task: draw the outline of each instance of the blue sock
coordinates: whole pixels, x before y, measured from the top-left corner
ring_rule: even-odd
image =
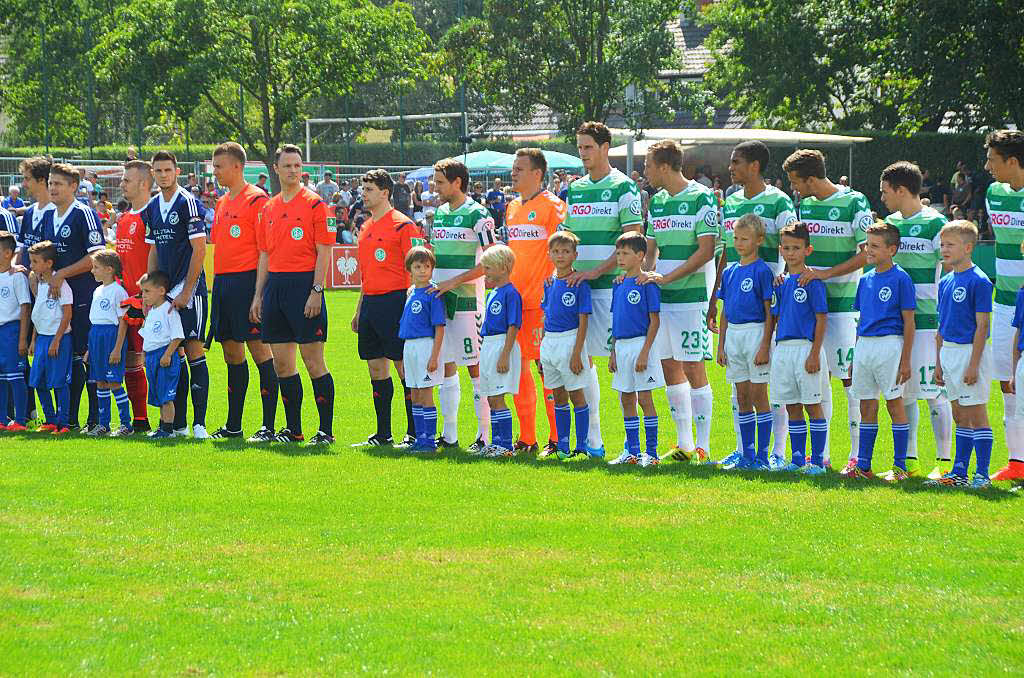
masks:
[[[23,372],[13,373],[9,378],[8,383],[11,389],[14,406],[14,420],[23,426],[27,420],[27,397],[28,393]]]
[[[862,421],[859,426],[860,433],[858,455],[858,468],[863,471],[870,471],[871,467],[874,448],[879,428],[877,424],[866,423]]]
[[[771,440],[773,433],[773,414],[770,410],[767,412],[758,412],[755,417],[757,436],[757,447],[756,460],[760,463],[767,465],[769,460],[769,452],[771,445]]]
[[[645,432],[646,453],[651,456],[657,457],[658,437],[658,415],[644,416],[643,420]]]
[[[980,428],[974,430],[973,440],[976,459],[976,474],[988,478],[992,447],[994,442],[993,435],[991,428]]]
[[[45,424],[56,425],[57,422],[55,412],[52,394],[51,390],[47,388],[38,388],[37,391],[40,406],[43,412]]]
[[[124,388],[120,386],[110,392],[113,397],[118,411],[119,421],[122,426],[130,426],[132,422],[130,410],[130,400]]]
[[[56,398],[56,415],[58,427],[66,427],[69,423],[70,407],[69,403],[70,399],[70,392],[68,384],[54,390]]]
[[[514,448],[514,420],[510,409],[506,409],[503,422],[503,440],[505,448],[511,450]]]
[[[824,419],[810,419],[809,422],[811,453],[811,463],[819,467],[824,465],[824,451],[828,435],[828,422]]]
[[[8,379],[6,375],[0,375],[0,424],[6,425],[8,419],[7,415],[8,409],[9,397],[8,393],[9,383]]]
[[[953,474],[961,477],[966,477],[974,441],[974,430],[969,428],[957,427],[955,435],[955,448],[954,461],[952,471]]]
[[[105,390],[97,389],[98,409],[98,424],[108,429],[110,428],[111,414],[111,395],[109,390]]]
[[[639,417],[624,417],[624,421],[626,440],[626,447],[628,452],[634,456],[638,456],[640,453],[639,428],[640,428]]]
[[[421,420],[416,425],[422,424],[424,428],[423,444],[432,449],[436,449],[437,417],[437,409],[433,406],[428,407],[420,407]]]
[[[502,446],[502,434],[503,430],[502,423],[502,410],[495,410],[491,409],[491,442],[493,445]]]
[[[791,420],[789,422],[789,429],[791,449],[791,461],[793,464],[801,467],[805,465],[806,461],[807,427],[806,421],[802,420]]]
[[[586,444],[589,428],[589,406],[585,405],[574,409],[576,432],[577,442],[576,449],[586,451]]]
[[[559,451],[569,453],[569,443],[571,432],[571,419],[572,413],[569,405],[554,405],[557,444]],[[578,416],[577,414],[577,429],[579,429]]]
[[[894,466],[906,471],[907,452],[909,436],[909,424],[893,424],[892,428],[894,447]]]
[[[756,417],[753,411],[738,413],[738,418],[740,437],[740,445],[744,460],[749,461],[753,461],[756,454]]]
[[[421,445],[425,442],[425,436],[426,430],[424,425],[423,408],[418,405],[412,405],[411,409],[413,420],[413,425],[415,434],[416,444]]]
[[[500,410],[491,410],[492,430],[492,443],[506,449],[512,449],[513,445],[512,436],[512,419],[511,410],[507,408]]]

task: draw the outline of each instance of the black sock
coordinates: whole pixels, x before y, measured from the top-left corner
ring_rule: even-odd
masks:
[[[412,394],[404,379],[402,379],[401,384],[404,392],[404,396],[407,420],[407,435],[415,438],[416,434],[412,409]]]
[[[87,370],[82,356],[76,356],[72,357],[69,411],[69,425],[76,428],[79,424],[79,413],[81,397],[86,385],[87,379]]]
[[[205,355],[193,361],[189,361],[190,383],[191,396],[193,409],[193,424],[205,426],[205,421],[209,392],[209,373]]]
[[[261,398],[263,407],[263,426],[271,430],[275,429],[275,423],[279,389],[277,376],[271,358],[257,365],[259,373]]]
[[[335,392],[333,378],[329,372],[311,381],[312,388],[319,416],[319,430],[333,437],[333,419]]]
[[[247,360],[239,364],[227,364],[228,410],[226,428],[230,431],[235,432],[241,430],[243,411],[249,380],[249,369]]]
[[[301,435],[302,431],[301,416],[301,408],[303,396],[302,383],[298,373],[288,377],[279,377],[279,384],[281,396],[285,411],[287,428],[294,434]]]
[[[97,392],[98,389],[96,381],[87,381],[86,390],[88,401],[88,407],[87,424],[91,427],[98,423],[99,400]]]
[[[377,435],[381,437],[388,438],[392,437],[391,416],[391,408],[394,390],[392,378],[388,378],[379,380],[371,380],[374,407],[376,416],[377,426]]]
[[[187,360],[181,358],[180,363],[178,384],[175,399],[175,415],[173,425],[175,430],[179,430],[187,428],[187,414],[189,387],[189,377],[188,373]]]
[[[175,426],[174,422],[166,422],[161,419],[159,426],[160,430],[169,433],[173,433]]]

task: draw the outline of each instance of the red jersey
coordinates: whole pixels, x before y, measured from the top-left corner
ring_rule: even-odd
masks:
[[[334,245],[336,236],[328,227],[328,208],[318,194],[303,186],[290,201],[285,202],[279,194],[268,200],[260,216],[260,227],[257,231],[257,240],[259,249],[268,253],[268,272],[309,272],[316,268],[317,245]]]
[[[358,238],[358,262],[361,273],[363,293],[369,295],[383,294],[408,288],[410,284],[409,274],[405,267],[405,256],[413,246],[425,242],[423,234],[415,223],[399,211],[393,209],[376,221],[368,219],[363,225]]]
[[[215,274],[224,274],[255,270],[258,266],[259,250],[257,243],[257,226],[260,213],[269,199],[268,194],[249,183],[233,198],[228,194],[220,197],[216,205],[214,219],[211,231],[211,241],[214,245],[214,256],[213,261]]]
[[[123,286],[129,295],[133,296],[140,293],[138,281],[148,270],[148,259],[151,246],[145,242],[146,228],[141,217],[141,212],[136,212],[129,210],[120,215],[117,221],[115,231],[116,235],[115,249],[122,263],[122,272]]]

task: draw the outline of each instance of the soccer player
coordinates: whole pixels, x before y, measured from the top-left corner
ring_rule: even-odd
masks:
[[[745,214],[752,213],[760,217],[765,225],[764,242],[760,249],[761,258],[779,275],[783,267],[779,254],[780,238],[779,234],[782,227],[797,220],[792,201],[783,191],[764,182],[763,173],[770,160],[769,148],[762,142],[753,140],[743,142],[734,147],[730,157],[729,170],[732,183],[743,187],[727,197],[723,208],[721,229],[723,250],[718,262],[718,268],[707,316],[708,327],[714,331],[717,327],[717,292],[721,284],[721,277],[726,265],[741,259],[733,244],[733,231],[736,221]],[[785,445],[787,426],[786,408],[773,406],[773,425],[774,445],[769,460],[771,467],[777,469],[785,465]],[[734,416],[734,428],[739,440],[738,404],[737,395],[733,387],[732,404]],[[722,460],[721,464],[735,464],[743,455],[738,449]]]
[[[575,265],[576,271],[567,278],[570,285],[587,280],[592,290],[592,311],[587,328],[587,350],[590,356],[610,356],[612,337],[611,301],[613,283],[617,275],[616,240],[625,232],[643,232],[643,221],[641,200],[636,184],[624,174],[610,165],[608,156],[612,136],[607,126],[599,122],[583,122],[576,131],[577,150],[587,174],[569,185],[568,210],[565,227],[580,239],[579,256]],[[604,445],[600,428],[600,388],[596,367],[592,364],[585,395],[590,408],[587,453],[592,456],[604,456]]]
[[[17,222],[13,213],[1,207],[0,208],[0,229],[10,233],[17,233]]]
[[[11,231],[0,231],[0,431],[22,432],[26,430],[27,414],[27,391],[24,376],[27,360],[32,299],[27,276],[13,269],[12,263],[17,247],[17,240]],[[8,419],[8,403],[9,395],[13,405],[13,417]]]
[[[269,198],[264,191],[245,181],[246,152],[236,142],[224,142],[214,150],[212,163],[214,175],[219,185],[228,191],[217,200],[210,240],[214,247],[213,267],[214,279],[211,300],[211,334],[221,344],[227,368],[228,410],[226,424],[211,434],[214,439],[242,438],[242,420],[249,383],[249,367],[246,358],[246,348],[252,357],[259,375],[262,406],[262,425],[247,440],[254,443],[269,442],[274,438],[278,393],[278,382],[270,349],[260,338],[260,327],[249,315],[255,291],[259,254],[257,235],[259,217]]]
[[[900,247],[900,235],[896,225],[877,223],[868,227],[865,251],[868,264],[875,267],[860,279],[853,307],[860,313],[852,374],[853,394],[860,400],[861,418],[857,466],[846,475],[852,478],[872,478],[871,464],[878,427],[878,397],[881,392],[891,419],[894,448],[893,468],[888,478],[895,483],[910,477],[907,461],[909,428],[902,396],[905,384],[911,376],[911,358],[915,333],[916,292],[910,275],[892,261]]]
[[[994,474],[994,480],[1024,480],[1024,418],[1016,417],[1017,395],[1008,383],[1013,378],[1012,359],[1014,329],[1012,325],[1015,298],[1018,290],[1024,285],[1024,255],[1021,251],[1021,245],[1024,240],[1024,130],[1003,130],[990,133],[985,142],[987,158],[985,166],[995,180],[987,189],[986,207],[996,241],[996,281],[992,325],[992,349],[994,357],[994,377],[1000,381],[1004,404],[1004,429],[1010,460],[1008,465]]]
[[[329,228],[326,205],[315,192],[300,183],[303,170],[301,148],[287,143],[276,151],[274,168],[280,178],[281,192],[269,200],[262,213],[257,239],[260,250],[259,268],[251,313],[254,322],[262,322],[261,338],[271,349],[286,415],[286,427],[274,437],[277,442],[303,442],[301,415],[303,390],[296,363],[296,346],[309,375],[319,417],[319,431],[307,442],[311,446],[333,444],[334,381],[325,363],[324,346],[327,339],[328,323],[324,289],[335,233]]]
[[[188,436],[187,410],[188,394],[192,393],[193,417],[192,435],[197,439],[210,439],[205,424],[209,387],[209,377],[204,345],[207,316],[207,291],[204,268],[206,246],[205,211],[198,199],[176,183],[180,172],[174,153],[159,150],[151,159],[152,170],[159,193],[152,198],[142,214],[146,229],[145,242],[151,246],[148,261],[149,272],[163,270],[170,278],[169,294],[179,315],[185,337],[182,343],[188,363],[181,362],[174,412],[176,436]]]
[[[773,271],[760,257],[760,246],[764,238],[764,224],[757,215],[751,213],[739,218],[733,228],[733,243],[741,259],[728,265],[723,273],[719,295],[724,303],[719,326],[718,363],[726,367],[726,379],[736,386],[739,411],[741,461],[723,468],[745,470],[770,470],[769,459],[773,417],[767,386],[770,373],[770,356],[774,317],[770,311],[773,292]]]
[[[167,299],[171,285],[169,276],[162,271],[150,271],[139,280],[146,315],[144,324],[139,331],[143,339],[147,376],[150,387],[148,395],[148,403],[160,409],[160,423],[158,429],[150,433],[149,437],[158,439],[174,437],[176,398],[177,389],[185,385],[179,383],[181,357],[178,350],[184,338],[184,330],[177,308]]]
[[[48,182],[52,163],[50,159],[42,156],[34,156],[21,161],[19,167],[22,177],[22,187],[32,198],[35,202],[24,209],[18,237],[20,252],[17,263],[27,270],[30,264],[28,250],[32,245],[45,239],[52,228],[52,219],[54,206],[50,198]]]
[[[38,391],[40,404],[45,416],[45,423],[36,430],[61,435],[69,432],[69,384],[71,380],[72,350],[73,339],[70,335],[73,311],[73,292],[67,280],[57,278],[54,271],[57,254],[57,247],[49,241],[45,240],[32,246],[29,251],[31,268],[35,276],[34,288],[35,301],[32,313],[33,335],[29,351],[33,354],[30,378],[31,385]],[[51,286],[58,288],[58,298],[52,298],[50,291]],[[56,397],[56,408],[51,397],[51,391]]]
[[[511,281],[523,299],[523,325],[517,336],[523,361],[518,392],[513,398],[520,434],[515,450],[537,452],[536,418],[537,392],[530,364],[535,361],[540,366],[540,347],[544,321],[541,305],[544,284],[554,270],[548,255],[548,238],[565,223],[567,207],[559,197],[543,188],[548,162],[539,148],[522,148],[517,150],[511,173],[512,186],[520,195],[507,204],[505,216],[509,246],[516,255]],[[542,459],[557,453],[554,401],[551,389],[544,386],[543,392],[549,427],[548,441],[541,455]],[[545,377],[541,369],[542,385]]]
[[[846,394],[851,445],[846,466],[842,472],[847,473],[857,466],[860,413],[860,406],[852,395],[850,374],[857,334],[857,318],[853,305],[859,279],[867,258],[863,250],[866,228],[875,222],[870,205],[864,195],[847,187],[836,186],[827,178],[824,157],[820,151],[803,149],[792,153],[783,163],[793,189],[802,195],[797,217],[807,226],[810,233],[812,250],[807,259],[807,270],[800,282],[805,285],[812,280],[822,280],[825,284],[829,306],[824,347],[830,375],[842,381]],[[831,383],[827,381],[823,388],[822,406],[826,422],[831,422],[833,408]],[[825,463],[830,464],[829,442],[826,438]]]
[[[59,163],[51,166],[49,178],[50,197],[55,206],[52,216],[52,231],[49,238],[57,251],[53,284],[49,286],[50,296],[60,295],[61,283],[66,280],[71,288],[74,301],[71,321],[72,359],[69,408],[69,426],[77,428],[82,391],[88,386],[88,418],[82,433],[88,432],[97,423],[98,407],[95,381],[89,380],[85,363],[90,325],[89,316],[92,294],[98,284],[92,274],[91,253],[106,248],[103,226],[95,210],[74,198],[80,179],[80,172],[71,165]]]
[[[88,344],[88,365],[91,379],[97,383],[98,409],[98,424],[86,434],[95,437],[111,435],[111,397],[113,396],[119,415],[120,426],[112,435],[125,436],[133,434],[128,396],[122,387],[125,369],[127,324],[125,316],[127,309],[124,304],[129,295],[118,281],[122,274],[121,260],[115,251],[104,249],[94,253],[92,274],[100,284],[94,291],[90,309],[90,330]]]
[[[969,485],[977,490],[990,487],[989,468],[993,439],[986,408],[993,376],[992,351],[988,344],[990,317],[992,311],[993,285],[986,275],[973,264],[971,257],[978,235],[975,225],[967,221],[954,221],[944,226],[940,234],[943,261],[950,270],[940,281],[938,302],[939,328],[936,339],[938,356],[935,375],[936,382],[945,386],[953,408],[953,415],[957,428],[953,469],[938,480],[928,480],[926,484],[949,487]],[[971,482],[967,477],[972,447],[976,457],[976,470]]]
[[[620,235],[615,242],[616,263],[624,274],[622,281],[614,284],[611,306],[612,320],[612,336],[609,360],[609,371],[613,373],[612,388],[620,393],[620,400],[623,411],[626,442],[623,452],[608,464],[638,464],[645,467],[661,463],[657,452],[658,436],[658,418],[651,392],[664,386],[664,379],[655,344],[659,327],[660,289],[655,283],[640,283],[638,279],[647,250],[647,240],[642,233],[628,232]],[[637,408],[638,401],[644,413],[645,451],[641,456],[639,437],[640,425]]]
[[[941,262],[939,232],[948,220],[933,208],[923,205],[919,195],[922,183],[922,173],[914,163],[900,161],[886,167],[881,174],[880,191],[883,203],[892,212],[884,221],[900,230],[899,250],[894,259],[894,263],[909,274],[914,283],[916,293],[915,332],[911,356],[910,377],[904,386],[903,398],[909,429],[906,471],[912,475],[919,473],[917,438],[919,423],[919,400],[925,400],[929,410],[936,447],[936,465],[929,478],[938,478],[951,469],[952,412],[950,404],[942,388],[934,382],[935,358],[935,334],[938,326],[937,303],[938,280],[941,275]]]
[[[412,220],[399,210],[392,207],[391,198],[395,183],[384,169],[376,169],[363,174],[362,181],[364,206],[371,213],[359,232],[357,255],[362,278],[362,287],[351,327],[358,335],[359,357],[367,362],[376,419],[376,432],[367,439],[367,444],[374,447],[393,443],[391,417],[394,388],[389,361],[394,361],[404,391],[407,421],[406,443],[414,442],[416,433],[412,396],[403,367],[403,342],[398,333],[409,284],[409,274],[405,266],[406,256],[413,247],[424,243],[422,232]]]
[[[670,410],[677,429],[677,442],[671,456],[679,461],[692,457],[699,462],[709,462],[711,423],[713,397],[704,362],[709,336],[706,321],[708,294],[705,265],[714,258],[715,241],[719,228],[717,200],[713,192],[698,181],[688,181],[682,174],[683,150],[675,141],[665,140],[651,145],[646,156],[644,172],[651,184],[661,190],[651,198],[649,234],[656,245],[648,251],[647,272],[640,274],[638,283],[653,282],[661,286],[661,310],[656,352],[661,358]],[[691,426],[693,415],[697,421],[697,438],[694,442]]]
[[[473,383],[474,403],[478,424],[476,439],[468,450],[478,453],[486,447],[485,438],[489,423],[489,406],[480,386],[479,365],[480,336],[478,329],[483,307],[483,267],[478,263],[483,252],[495,242],[494,221],[487,209],[467,196],[469,177],[467,168],[457,159],[446,159],[434,164],[434,182],[441,204],[435,213],[430,239],[436,258],[435,278],[437,294],[447,295],[446,304],[448,316],[442,353],[445,364],[445,380],[439,391],[440,408],[443,419],[443,433],[437,444],[444,449],[458,446],[457,416],[461,391],[457,370],[457,366],[465,366]]]
[[[781,254],[787,267],[786,279],[775,291],[771,311],[776,320],[774,325],[777,345],[772,356],[770,374],[771,400],[787,408],[792,458],[790,464],[776,470],[800,472],[812,475],[824,474],[824,452],[828,426],[822,411],[822,391],[826,383],[822,378],[823,346],[828,308],[825,286],[821,280],[815,278],[805,285],[800,285],[800,277],[807,272],[806,259],[811,253],[810,236],[806,223],[796,222],[780,229]],[[810,431],[811,453],[810,463],[805,463],[808,427]],[[809,421],[804,420],[805,411]]]

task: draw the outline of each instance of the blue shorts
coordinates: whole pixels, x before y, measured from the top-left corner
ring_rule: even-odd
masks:
[[[5,375],[15,376],[22,375],[28,364],[27,357],[18,354],[18,347],[20,332],[20,320],[0,324],[0,379]]]
[[[219,342],[230,341],[243,342],[260,339],[261,333],[260,324],[251,322],[249,318],[249,313],[254,296],[256,281],[256,270],[215,275],[211,297],[210,328],[211,337]]]
[[[160,361],[167,348],[163,347],[145,353],[145,364],[148,383],[148,404],[155,407],[174,401],[178,386],[180,366],[180,356],[178,351],[173,352],[169,367],[160,367]]]
[[[205,288],[200,288],[194,295],[191,308],[187,307],[178,311],[186,342],[192,340],[205,341],[208,310],[207,305],[207,296]]]
[[[120,383],[124,381],[125,361],[127,350],[127,341],[122,343],[120,363],[113,365],[109,364],[109,356],[116,343],[119,325],[104,324],[106,325],[92,325],[89,336],[88,349],[89,353],[88,370],[89,379],[94,381]]]
[[[294,343],[305,344],[319,341],[326,342],[328,326],[326,300],[324,298],[319,316],[312,318],[305,318],[304,309],[313,285],[314,272],[310,272],[269,273],[263,293],[261,337],[265,343]]]
[[[72,351],[74,355],[82,356],[88,348],[89,337],[91,322],[89,318],[93,293],[99,284],[91,273],[80,275],[68,280],[73,296],[72,315],[70,325],[70,335],[73,341]]]
[[[37,335],[36,340],[29,380],[29,385],[35,388],[56,389],[70,385],[71,375],[72,349],[73,341],[69,332],[62,336],[59,344],[58,355],[52,359],[48,354],[49,348],[55,337],[51,335]]]

